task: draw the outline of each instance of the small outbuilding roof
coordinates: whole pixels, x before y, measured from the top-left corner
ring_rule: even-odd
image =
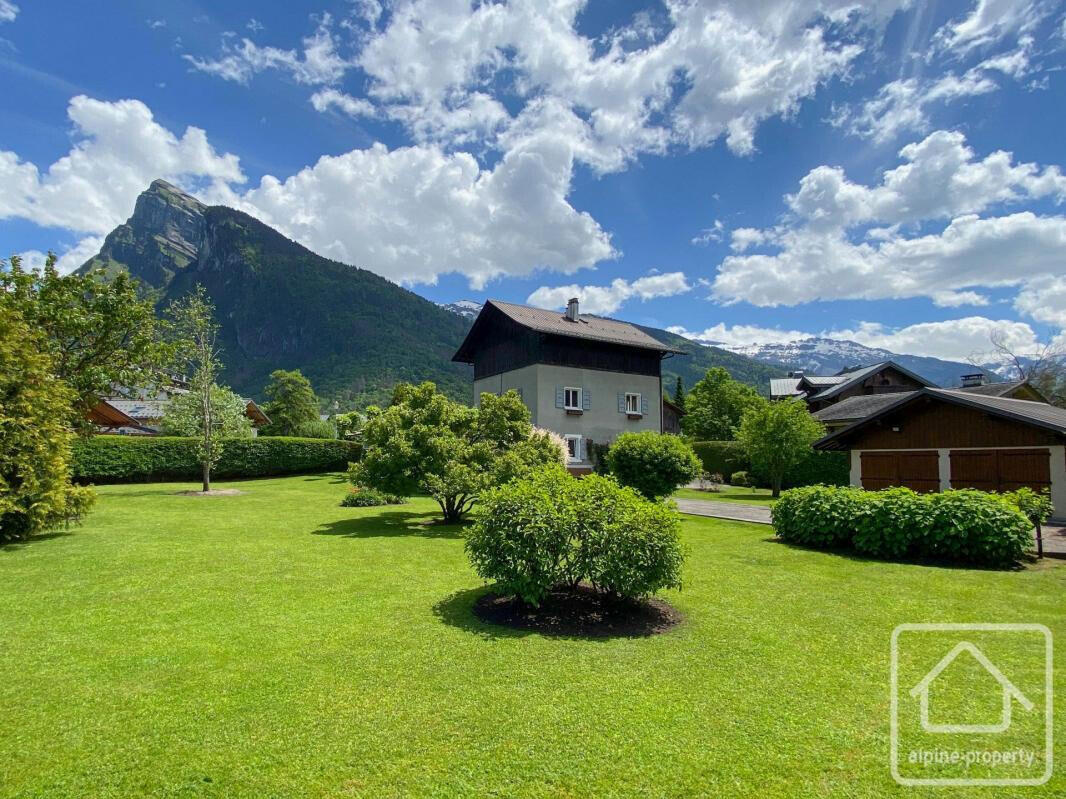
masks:
[[[828,406],[812,414],[818,420],[824,422],[833,422],[850,421],[862,419],[898,401],[906,395],[914,394],[913,390],[905,392],[854,396],[846,398],[837,403]]]
[[[995,416],[1042,428],[1066,436],[1066,409],[1039,402],[990,396],[961,391],[926,387],[916,391],[890,395],[894,401],[850,425],[823,437],[813,445],[815,449],[824,450],[847,449],[845,441],[849,436],[888,414],[901,409],[925,397],[931,398],[960,406],[973,408]]]
[[[831,398],[873,375],[887,368],[892,368],[909,377],[922,386],[933,386],[931,382],[893,361],[883,361],[869,366],[856,369],[838,376],[844,379],[814,394],[810,395],[807,399],[816,400],[822,400]]]

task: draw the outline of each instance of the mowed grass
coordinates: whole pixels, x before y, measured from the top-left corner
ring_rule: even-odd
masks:
[[[771,490],[762,488],[731,486],[725,485],[715,492],[689,488],[681,488],[672,495],[677,499],[690,499],[739,503],[771,506],[776,500],[773,499]]]
[[[945,796],[944,790],[897,787],[889,773],[889,635],[900,622],[951,621],[1041,622],[1066,642],[1066,563],[1049,561],[1013,573],[892,564],[797,549],[772,541],[767,527],[686,516],[683,535],[690,552],[684,590],[663,595],[686,615],[682,625],[666,635],[641,639],[584,640],[547,637],[485,626],[471,617],[470,605],[484,588],[465,560],[459,529],[429,525],[436,507],[427,499],[384,509],[342,509],[337,504],[346,488],[337,475],[231,483],[243,496],[200,498],[175,495],[186,484],[100,487],[100,505],[82,528],[0,551],[0,795],[27,797],[659,796],[800,797]],[[1063,796],[1063,767],[1043,788],[996,788],[997,796]],[[1055,757],[1062,764],[1066,737],[1060,712]],[[953,796],[991,796],[987,789],[950,789]]]

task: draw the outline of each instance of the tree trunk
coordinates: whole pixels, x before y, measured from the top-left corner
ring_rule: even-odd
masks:
[[[772,479],[772,497],[777,499],[780,495],[781,491],[782,477],[775,475]]]
[[[210,465],[206,463],[202,465],[202,489],[205,493],[210,491]]]

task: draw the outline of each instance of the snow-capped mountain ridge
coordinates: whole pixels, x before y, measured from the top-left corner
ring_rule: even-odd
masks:
[[[705,341],[706,344],[720,347],[764,362],[782,364],[792,370],[821,375],[832,375],[844,370],[890,360],[943,387],[959,386],[961,376],[979,370],[972,363],[952,361],[932,357],[895,353],[885,349],[869,347],[853,341],[824,338],[811,338],[782,343],[739,345]],[[1002,363],[990,363],[980,367],[992,380],[1010,378],[1009,367]]]

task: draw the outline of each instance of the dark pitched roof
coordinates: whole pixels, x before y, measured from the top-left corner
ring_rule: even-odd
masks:
[[[1018,389],[1026,387],[1042,398],[1040,401],[1046,402],[1041,393],[1026,380],[992,383],[986,383],[978,386],[962,387],[954,390],[981,395],[1004,397]]]
[[[828,387],[817,393],[810,395],[807,399],[818,400],[828,399],[863,381],[868,377],[886,368],[893,368],[924,386],[933,386],[931,382],[893,361],[889,360],[853,370],[844,374],[845,380]]]
[[[992,415],[1046,429],[1066,436],[1066,409],[1039,402],[989,396],[962,391],[927,387],[916,391],[891,396],[896,400],[856,422],[824,437],[814,444],[814,449],[843,449],[842,440],[854,432],[882,417],[923,397],[931,397],[956,405],[978,409]]]
[[[483,318],[494,309],[521,326],[538,332],[580,339],[592,340],[657,351],[663,353],[682,353],[677,350],[655,339],[632,324],[587,314],[580,314],[577,321],[571,321],[560,311],[535,308],[490,299],[485,304],[452,361],[469,362],[473,360],[468,345]]]
[[[914,391],[895,393],[862,395],[846,398],[814,413],[815,418],[823,422],[832,422],[849,421],[862,419],[902,399],[904,395],[911,395]]]

